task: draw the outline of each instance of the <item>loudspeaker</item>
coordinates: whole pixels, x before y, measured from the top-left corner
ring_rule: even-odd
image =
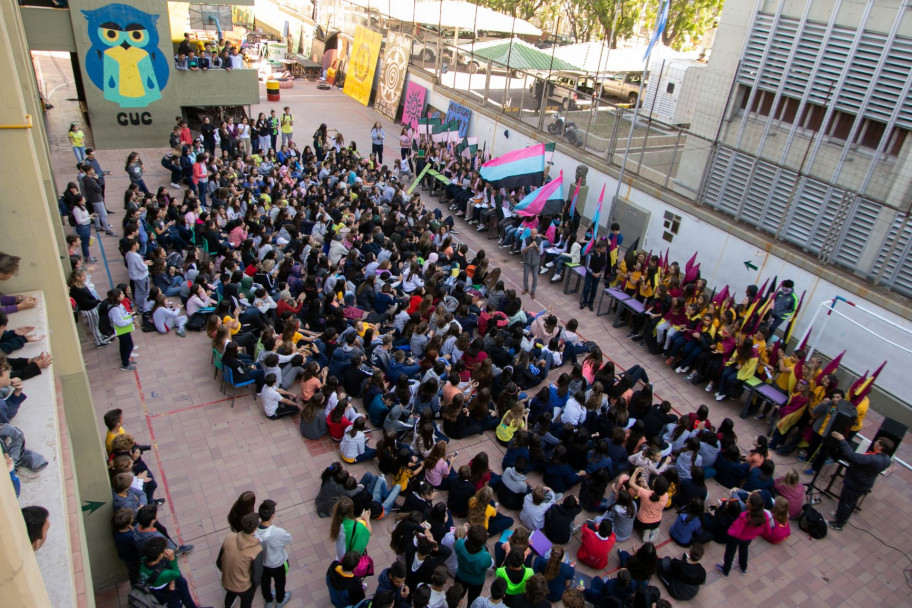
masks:
[[[889,418],[885,418],[881,426],[872,440],[872,443],[881,437],[889,439],[893,442],[894,446],[893,450],[886,452],[892,457],[899,446],[907,431],[907,427],[895,419]]]
[[[836,447],[839,444],[829,435],[834,431],[846,436],[857,419],[857,411],[854,405],[845,400],[841,400],[829,409],[830,418],[827,427],[823,435],[824,439],[824,446],[831,449]]]

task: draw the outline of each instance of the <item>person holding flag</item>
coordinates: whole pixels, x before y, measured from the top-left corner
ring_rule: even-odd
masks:
[[[798,299],[794,291],[794,282],[791,280],[784,280],[775,296],[772,308],[769,330],[771,336],[775,333],[776,329],[784,322],[789,320],[796,311],[798,303]]]

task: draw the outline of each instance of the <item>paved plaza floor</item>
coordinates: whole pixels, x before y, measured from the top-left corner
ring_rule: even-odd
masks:
[[[311,441],[300,437],[296,419],[267,420],[249,391],[239,390],[233,407],[213,376],[210,345],[204,334],[190,332],[187,338],[137,332],[134,336],[140,355],[136,372],[120,372],[116,346],[99,350],[83,338],[85,363],[92,386],[100,434],[103,412],[116,406],[124,409],[126,430],[155,448],[145,458],[159,480],[159,495],[168,501],[160,510],[162,520],[176,538],[195,545],[195,551],[180,558],[180,566],[202,606],[222,606],[224,594],[214,562],[228,529],[226,515],[239,493],[253,489],[259,501],[268,497],[278,502],[278,523],[292,534],[288,588],[295,594],[289,606],[330,606],[323,576],[335,552],[328,535],[329,520],[317,517],[314,505],[321,471],[339,456],[331,440]],[[886,544],[912,552],[912,472],[896,464],[883,476],[847,528],[815,542],[793,525],[793,536],[777,547],[760,540],[752,543],[749,573],[722,579],[712,566],[722,558],[723,546],[710,544],[703,564],[708,572],[707,584],[691,604],[702,606],[910,606],[909,558]],[[750,449],[753,437],[766,429],[758,420],[737,418],[741,405],[731,401],[717,403],[699,387],[694,387],[626,337],[627,330],[612,328],[613,318],[579,310],[576,296],[563,294],[559,286],[540,281],[535,302],[524,297],[525,309],[534,312],[547,307],[563,321],[575,316],[586,339],[596,341],[620,369],[638,363],[647,370],[658,398],[670,400],[677,412],[693,412],[701,403],[709,403],[712,421],[733,417],[742,449]],[[282,102],[252,107],[253,113],[290,104],[296,119],[295,134],[299,145],[309,144],[314,130],[322,121],[368,150],[370,125],[380,119],[388,134],[387,158],[392,161],[400,128],[336,90],[324,91],[298,80],[293,89],[281,91]],[[55,173],[60,191],[75,175],[73,155],[67,144],[66,128],[79,113],[65,87],[55,93],[54,108],[47,115]],[[458,238],[475,251],[483,249],[501,266],[508,286],[521,290],[521,263],[464,222],[457,219]],[[128,183],[122,164],[130,149],[129,130],[125,128],[122,149],[98,151],[102,166],[114,173],[107,179],[108,207],[118,212],[112,219],[119,227],[122,217],[121,193]],[[500,473],[500,456],[504,450],[490,435],[451,442],[451,449],[459,449],[458,466],[483,450],[489,454],[494,471]],[[395,558],[388,545],[392,518],[374,522],[369,549],[379,572]],[[150,190],[167,184],[170,176],[158,165],[166,144],[157,149],[138,149],[144,158]],[[117,239],[102,237],[113,282],[126,282],[126,271],[117,252]],[[96,592],[96,603],[102,608],[126,606],[127,583]],[[679,556],[683,551],[669,540],[668,529],[675,515],[667,511],[658,538],[659,556]],[[93,279],[100,293],[109,288],[105,268],[98,263]],[[790,468],[805,468],[793,458],[775,457],[778,475]],[[882,418],[872,411],[862,433],[872,436]],[[613,554],[605,571],[597,573],[579,565],[587,574],[611,574],[619,565]],[[717,483],[708,482],[712,503],[725,493]],[[912,438],[901,447],[899,456],[912,462]],[[827,498],[817,507],[826,517],[836,506]],[[567,553],[575,558],[579,535],[566,544]],[[355,474],[377,469],[370,463],[350,467]],[[629,551],[638,541],[636,537],[617,546]],[[259,592],[253,606],[264,605]],[[376,577],[371,577],[369,591],[376,587]],[[424,196],[432,207],[438,202]]]

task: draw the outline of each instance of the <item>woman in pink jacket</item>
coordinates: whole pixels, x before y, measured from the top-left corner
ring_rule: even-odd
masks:
[[[769,522],[764,509],[763,499],[760,493],[756,491],[748,495],[747,507],[729,528],[724,557],[724,562],[715,566],[726,579],[730,572],[736,549],[738,553],[739,565],[742,574],[746,574],[748,563],[748,547],[753,539],[761,535],[767,536],[771,532]]]

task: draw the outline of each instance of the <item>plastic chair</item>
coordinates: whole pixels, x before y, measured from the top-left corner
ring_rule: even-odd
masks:
[[[239,382],[235,382],[233,376],[232,368],[222,365],[223,381],[226,386],[230,386],[234,389],[240,388],[256,384],[254,379]],[[234,408],[235,395],[235,391],[232,389],[231,402],[231,408]],[[252,394],[255,401],[256,396],[255,387]]]

